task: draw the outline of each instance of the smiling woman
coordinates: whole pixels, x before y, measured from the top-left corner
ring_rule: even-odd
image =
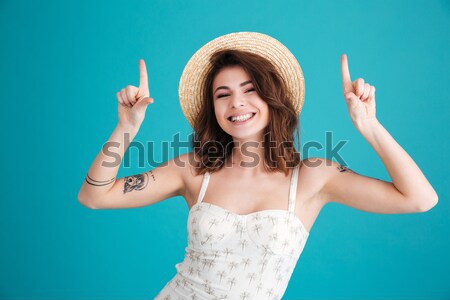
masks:
[[[346,55],[341,56],[343,95],[353,124],[381,158],[393,182],[388,182],[359,174],[340,164],[321,158],[302,159],[295,148],[294,133],[299,138],[299,119],[304,97],[304,80],[298,61],[280,42],[262,33],[241,32],[222,36],[204,45],[187,63],[180,80],[179,93],[182,110],[194,130],[192,144],[194,151],[181,155],[154,169],[144,173],[116,179],[119,164],[105,166],[106,155],[101,151],[89,170],[79,194],[79,201],[87,207],[100,209],[147,206],[175,196],[183,196],[189,208],[188,223],[188,243],[183,261],[175,265],[177,273],[157,294],[156,299],[200,300],[217,299],[282,299],[299,258],[305,247],[315,220],[326,203],[336,202],[367,212],[396,214],[427,211],[438,202],[437,194],[415,163],[377,120],[375,112],[375,88],[360,78],[351,82]],[[129,134],[133,140],[143,120],[148,104],[153,102],[149,92],[145,62],[140,60],[140,87],[128,86],[117,93],[120,122],[108,141],[119,144],[116,154],[122,158],[128,146],[124,141],[124,134]]]
[[[215,52],[210,59],[212,68],[205,78],[202,92],[204,104],[200,106],[200,110],[194,123],[193,147],[202,161],[196,169],[198,174],[221,169],[226,161],[231,159],[232,149],[226,145],[243,146],[254,141],[262,141],[261,145],[264,150],[261,156],[264,168],[270,172],[282,171],[287,175],[290,167],[297,165],[300,161],[300,156],[293,145],[295,129],[298,137],[298,113],[294,104],[290,99],[289,91],[273,64],[267,59],[255,54],[240,50],[228,49]],[[207,141],[215,141],[221,144],[222,153],[210,157],[208,147],[215,147]]]

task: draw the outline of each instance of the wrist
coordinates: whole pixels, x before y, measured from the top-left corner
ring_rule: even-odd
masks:
[[[132,125],[129,125],[118,123],[116,127],[119,130],[124,132],[125,133],[136,134],[138,131],[139,129],[140,128]]]
[[[376,117],[367,119],[361,121],[353,122],[358,131],[362,132],[366,132],[380,125],[380,123]]]

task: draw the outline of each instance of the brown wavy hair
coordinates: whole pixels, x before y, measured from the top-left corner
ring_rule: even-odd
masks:
[[[271,172],[281,171],[288,175],[289,169],[296,166],[301,162],[300,153],[296,151],[294,143],[294,132],[296,131],[298,140],[300,145],[299,126],[299,118],[292,103],[289,99],[289,93],[284,81],[270,61],[258,55],[249,52],[238,50],[223,50],[213,54],[211,58],[212,68],[206,77],[202,92],[205,103],[194,121],[194,130],[191,142],[196,158],[200,160],[196,164],[197,175],[203,174],[207,171],[212,172],[217,171],[225,166],[225,161],[231,156],[234,145],[232,136],[226,133],[219,125],[214,113],[213,90],[213,80],[222,68],[232,66],[241,66],[250,76],[257,94],[269,105],[269,122],[265,129],[263,142],[264,152],[264,167],[266,171]]]

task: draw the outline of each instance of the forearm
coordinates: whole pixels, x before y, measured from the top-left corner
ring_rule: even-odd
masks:
[[[426,205],[437,201],[437,194],[417,165],[404,149],[400,146],[376,118],[374,118],[362,125],[356,126],[359,131],[376,152],[381,159],[389,174],[392,182],[399,192],[412,201]]]
[[[85,203],[102,196],[113,186],[123,157],[129,145],[136,135],[138,130],[134,128],[126,128],[118,124],[109,138],[107,142],[103,145],[102,149],[98,154],[89,169],[79,192],[78,198],[81,202]]]

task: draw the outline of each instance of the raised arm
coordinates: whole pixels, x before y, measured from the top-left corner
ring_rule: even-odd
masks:
[[[408,154],[394,139],[376,118],[375,107],[375,88],[366,83],[360,78],[353,82],[350,79],[350,74],[346,55],[341,56],[341,67],[344,97],[347,103],[349,113],[353,123],[357,129],[378,154],[391,178],[392,182],[383,181],[356,173],[346,167],[324,159],[319,169],[325,181],[321,192],[325,200],[341,203],[365,211],[379,213],[403,213],[427,211],[438,203],[438,195],[414,161]]]
[[[149,205],[161,200],[178,195],[183,192],[184,186],[182,175],[182,169],[172,160],[154,169],[143,173],[116,179],[117,173],[124,154],[137,133],[143,121],[148,104],[153,103],[148,86],[148,80],[145,62],[141,59],[139,62],[140,76],[139,88],[129,85],[117,93],[119,122],[104,147],[98,154],[87,173],[78,195],[79,202],[87,207],[95,209],[102,208],[125,208]]]

